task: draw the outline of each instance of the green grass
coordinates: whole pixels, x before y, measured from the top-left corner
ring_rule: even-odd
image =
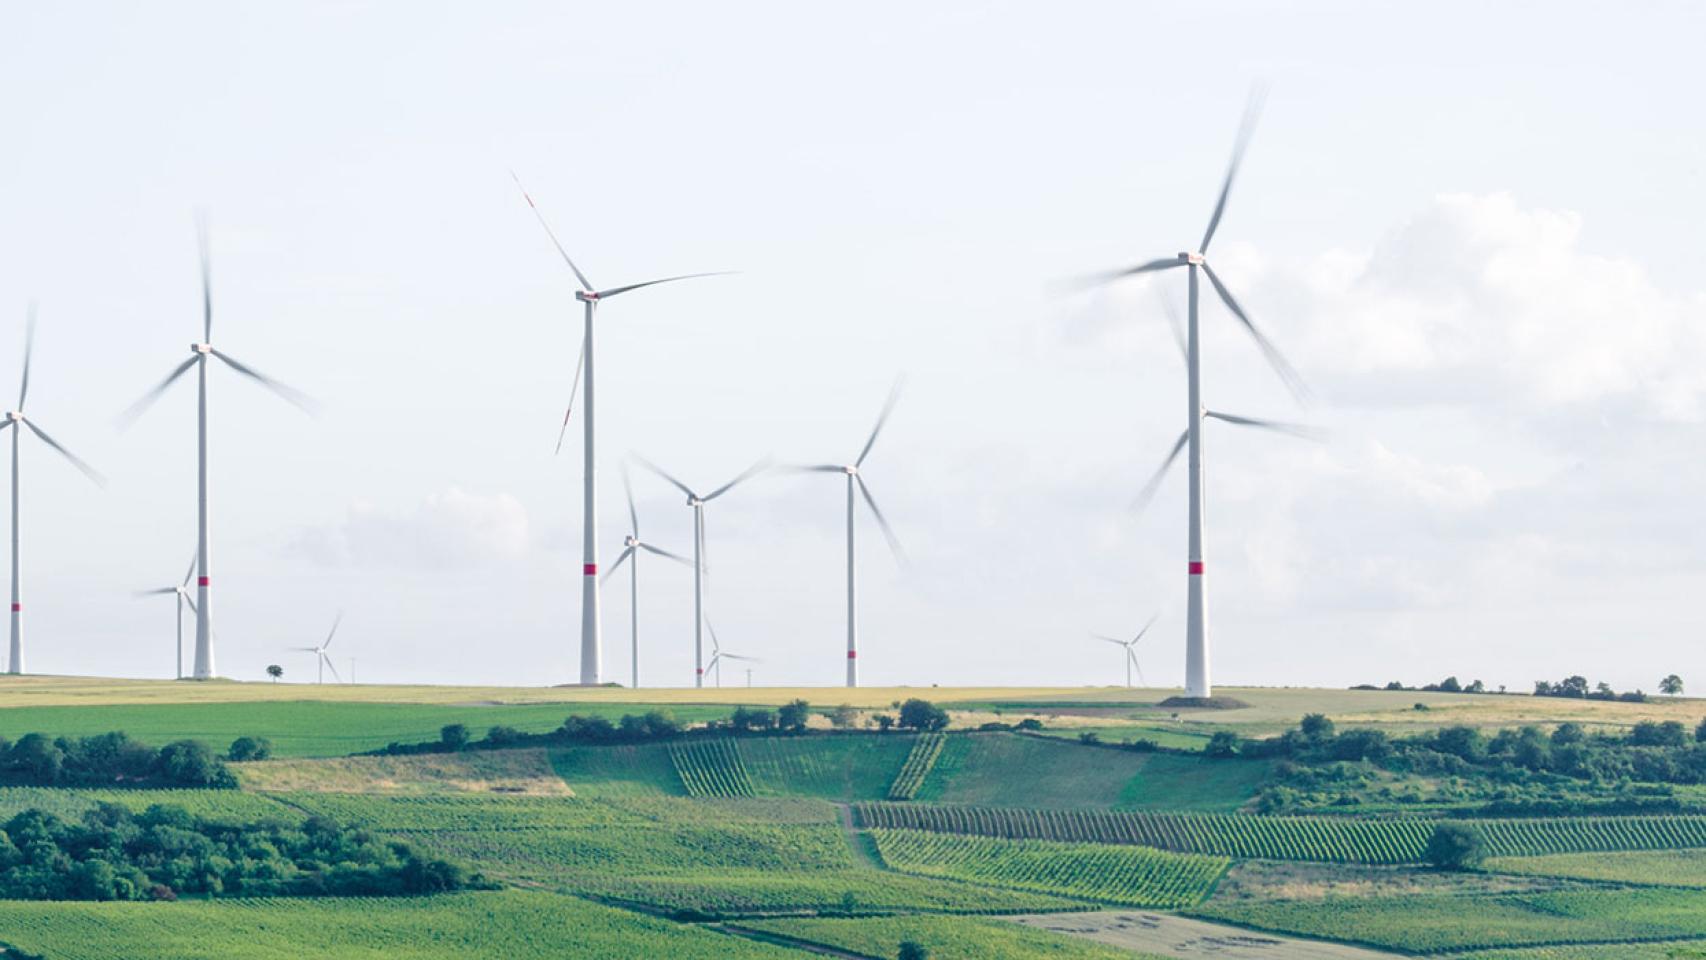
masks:
[[[1005,921],[955,916],[917,916],[849,919],[839,918],[809,918],[744,921],[739,925],[876,957],[896,957],[901,941],[914,941],[927,949],[932,960],[1165,960],[1152,955],[1135,953],[1053,933],[1021,927]]]
[[[552,767],[577,795],[593,797],[654,795],[685,796],[687,791],[677,774],[667,743],[633,745],[572,747],[552,750],[550,756]]]
[[[342,960],[462,960],[469,957],[538,958],[580,958],[669,957],[673,960],[784,960],[800,956],[796,952],[549,893],[505,891],[402,899],[297,899],[186,901],[171,903],[0,902],[0,940],[22,951],[63,960],[229,960],[299,960],[304,957],[336,957]]]
[[[888,785],[904,763],[915,739],[912,735],[839,734],[798,737],[765,737],[743,738],[737,741],[744,768],[757,796],[806,796],[840,800],[879,799],[886,795]]]
[[[465,723],[478,739],[493,725],[505,725],[536,733],[555,730],[570,713],[603,715],[612,718],[649,709],[645,704],[567,703],[508,705],[458,705],[304,700],[248,703],[136,704],[2,708],[0,712],[0,735],[13,739],[31,731],[76,737],[119,730],[153,746],[184,738],[202,740],[222,751],[235,737],[251,735],[268,737],[277,756],[340,756],[380,748],[393,741],[414,742],[438,739],[442,725]],[[728,708],[704,706],[669,707],[680,721],[726,716]]]
[[[1633,852],[1559,854],[1538,856],[1493,858],[1485,863],[1484,869],[1504,873],[1622,883],[1706,888],[1706,850],[1660,850]]]
[[[1416,952],[1513,946],[1706,937],[1706,892],[1648,888],[1571,890],[1491,896],[1434,895],[1399,897],[1332,897],[1310,900],[1210,901],[1193,911],[1196,915],[1274,931],[1331,939],[1341,939]]]
[[[1706,957],[1706,942],[1696,941],[1663,941],[1647,943],[1624,943],[1500,949],[1453,954],[1454,960],[1698,960]]]
[[[891,800],[908,800],[913,799],[934,767],[944,747],[947,735],[939,732],[921,734],[915,738],[902,766],[890,782],[885,798]]]
[[[1055,739],[1001,733],[952,735],[915,798],[922,801],[979,805],[1048,808],[1235,809],[1252,797],[1269,769],[1266,762],[1210,759],[1085,746]]]
[[[182,807],[195,816],[224,821],[251,821],[268,818],[295,819],[301,816],[295,810],[268,797],[234,790],[159,789],[154,790],[80,789],[75,790],[38,787],[2,787],[0,791],[0,819],[8,819],[17,813],[30,808],[40,809],[68,820],[75,820],[98,802],[112,802],[139,812],[156,803]]]
[[[746,770],[739,744],[730,737],[671,743],[669,752],[677,774],[691,797],[754,797],[757,791]]]
[[[1230,863],[1225,858],[1167,852],[1144,847],[987,838],[900,830],[872,830],[878,852],[887,865],[903,872],[948,878],[1135,907],[1174,908],[1193,906],[1207,896]]]

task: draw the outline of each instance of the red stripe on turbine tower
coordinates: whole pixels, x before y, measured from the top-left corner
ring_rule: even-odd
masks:
[[[597,565],[593,563],[588,563],[583,565],[583,574],[586,576],[596,576],[597,572]]]
[[[21,603],[14,602],[11,606],[12,612],[21,612]]]
[[[206,587],[210,585],[210,578],[206,576],[202,576],[198,578],[198,586]]]
[[[854,650],[848,650],[847,653],[847,659],[851,660],[857,658],[857,652]]]
[[[1189,561],[1188,566],[1188,573],[1191,575],[1202,575],[1204,572],[1204,565],[1202,561]]]

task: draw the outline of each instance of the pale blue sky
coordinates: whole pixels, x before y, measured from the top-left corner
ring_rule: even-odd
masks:
[[[579,456],[550,456],[575,355],[573,287],[507,177],[517,169],[589,275],[606,285],[677,272],[735,268],[741,275],[632,295],[600,314],[605,561],[621,544],[620,454],[639,450],[695,482],[719,482],[762,454],[813,461],[853,456],[896,373],[911,380],[868,475],[916,562],[903,576],[864,526],[865,676],[869,682],[1107,682],[1119,679],[1117,650],[1087,640],[1163,613],[1142,662],[1153,681],[1182,676],[1183,491],[1175,477],[1141,517],[1123,508],[1183,424],[1183,378],[1151,288],[1062,298],[1058,278],[1183,249],[1200,237],[1249,85],[1268,82],[1268,105],[1216,246],[1222,274],[1318,390],[1314,408],[1296,410],[1222,312],[1205,309],[1208,404],[1328,427],[1318,446],[1212,428],[1208,456],[1211,625],[1217,682],[1341,684],[1459,674],[1517,686],[1567,671],[1637,686],[1697,664],[1706,553],[1698,494],[1706,304],[1698,263],[1705,197],[1698,4],[1345,4],[655,4],[10,4],[0,21],[0,391],[14,380],[26,301],[42,303],[31,415],[112,478],[103,492],[31,443],[24,464],[28,658],[34,671],[170,675],[171,605],[129,595],[180,576],[194,537],[193,389],[181,386],[124,434],[112,418],[178,361],[198,328],[192,211],[207,208],[213,232],[217,344],[323,401],[315,421],[223,370],[214,382],[214,557],[221,672],[250,679],[275,660],[303,678],[312,664],[285,653],[349,611],[338,645],[370,680],[568,681],[578,629]],[[834,683],[842,666],[841,489],[826,479],[758,481],[712,507],[713,613],[729,648],[760,657],[759,683]],[[646,679],[679,685],[691,679],[689,578],[653,563],[642,586]],[[640,480],[642,522],[664,546],[687,546],[688,510],[661,484]],[[605,597],[609,672],[627,678],[625,585]]]

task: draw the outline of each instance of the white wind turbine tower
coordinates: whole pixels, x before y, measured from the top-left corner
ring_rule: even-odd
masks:
[[[99,474],[53,439],[32,421],[26,418],[23,412],[29,386],[35,322],[35,309],[32,303],[28,316],[19,401],[16,410],[9,412],[0,430],[12,427],[11,502],[11,610],[8,673],[15,675],[23,673],[22,627],[21,622],[20,514],[20,439],[23,429],[27,428],[97,484],[105,485]]]
[[[178,585],[137,592],[138,597],[162,595],[175,595],[177,611],[176,654],[176,679],[183,679],[183,610],[187,603],[194,612],[195,608],[194,600],[190,598],[188,588],[191,578],[195,575],[196,558],[193,554],[183,579]]]
[[[341,683],[342,679],[337,672],[331,659],[326,652],[341,623],[342,615],[341,611],[335,619],[330,631],[324,641],[317,646],[297,647],[288,648],[293,651],[315,653],[317,660],[317,684],[323,684],[323,675],[325,670],[329,669],[333,672],[335,680]]]
[[[627,468],[623,466],[622,477],[631,523],[630,532],[624,539],[625,548],[601,579],[606,580],[618,570],[624,562],[630,561],[631,613],[630,617],[632,688],[639,689],[639,663],[637,586],[638,552],[642,550],[685,564],[692,564],[686,558],[640,540],[637,515]]]
[[[597,546],[594,363],[594,317],[596,306],[603,301],[627,292],[659,284],[701,277],[726,275],[722,272],[702,273],[674,276],[600,290],[596,289],[568,254],[512,170],[512,177],[555,248],[573,273],[579,285],[574,297],[584,304],[584,331],[576,375],[577,385],[583,369],[585,386],[583,405],[584,446],[583,465],[583,557],[581,655],[581,685],[596,685],[601,682],[602,655]]]
[[[1133,638],[1123,640],[1101,634],[1092,634],[1093,637],[1122,647],[1125,653],[1126,687],[1132,688],[1132,671],[1136,670],[1139,681],[1146,684],[1135,654],[1135,647],[1148,631],[1157,617],[1153,615]]]
[[[1186,696],[1196,698],[1212,697],[1208,643],[1205,619],[1203,536],[1203,462],[1200,425],[1205,416],[1238,425],[1300,433],[1302,428],[1277,422],[1210,411],[1203,406],[1199,328],[1199,272],[1206,276],[1217,295],[1256,343],[1266,359],[1296,398],[1303,399],[1305,393],[1300,377],[1268,338],[1257,328],[1209,264],[1206,254],[1220,222],[1260,106],[1260,90],[1252,97],[1240,127],[1233,155],[1207,229],[1195,252],[1186,252],[1098,275],[1092,281],[1101,284],[1129,276],[1186,267],[1188,275],[1188,321],[1185,344],[1188,371],[1187,427],[1139,498],[1146,501],[1181,450],[1188,450],[1187,627]]]
[[[311,412],[313,403],[302,393],[257,371],[211,345],[212,306],[210,264],[205,224],[198,223],[198,240],[203,298],[203,339],[189,346],[191,355],[122,415],[122,422],[133,420],[155,401],[179,378],[193,367],[198,374],[198,499],[197,584],[194,611],[196,615],[196,640],[193,678],[199,680],[212,679],[216,674],[211,621],[208,504],[208,431],[207,427],[208,393],[208,359],[213,356],[241,375],[265,387],[292,404]]]
[[[754,663],[761,662],[758,658],[731,653],[722,651],[716,634],[707,617],[706,626],[711,636],[713,651],[713,655],[707,665],[707,670],[713,670],[715,686],[720,689],[720,669],[722,661],[729,660]],[[750,668],[748,668],[748,686],[750,686]]]
[[[703,656],[703,629],[706,624],[703,608],[704,582],[706,573],[704,507],[706,503],[721,496],[737,485],[768,468],[768,461],[761,460],[725,484],[702,496],[676,478],[649,461],[636,455],[637,462],[684,493],[687,498],[687,505],[694,510],[694,544],[695,676],[695,687],[702,687],[707,665]]]
[[[898,540],[870,492],[860,471],[895,405],[902,383],[897,380],[862,450],[853,463],[844,465],[828,464],[799,467],[800,471],[845,474],[846,491],[847,609],[846,687],[858,686],[858,646],[856,584],[855,490],[865,501],[896,558],[905,560]]]

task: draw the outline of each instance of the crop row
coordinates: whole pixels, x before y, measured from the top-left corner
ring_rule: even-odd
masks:
[[[671,758],[677,772],[689,795],[695,797],[751,797],[755,795],[754,787],[746,771],[736,744],[731,739],[713,739],[671,745]]]
[[[904,872],[997,885],[1044,893],[1090,899],[1138,907],[1177,908],[1195,905],[1205,898],[1229,864],[1227,858],[1169,852],[1142,847],[1033,840],[1010,840],[905,830],[871,830],[880,855],[891,868]]]
[[[906,804],[865,803],[854,806],[861,826],[906,829],[1007,838],[1142,845],[1177,851],[1250,858],[1378,864],[1417,863],[1436,821],[1420,819],[1362,820],[1331,817],[1276,817],[1093,810],[1035,810]],[[1492,856],[1512,856],[1557,853],[1706,847],[1706,816],[1657,816],[1482,820],[1465,821],[1481,830]]]
[[[887,795],[889,800],[910,800],[915,797],[941,754],[946,740],[946,735],[939,732],[923,733],[917,737],[901,769],[890,786]]]

